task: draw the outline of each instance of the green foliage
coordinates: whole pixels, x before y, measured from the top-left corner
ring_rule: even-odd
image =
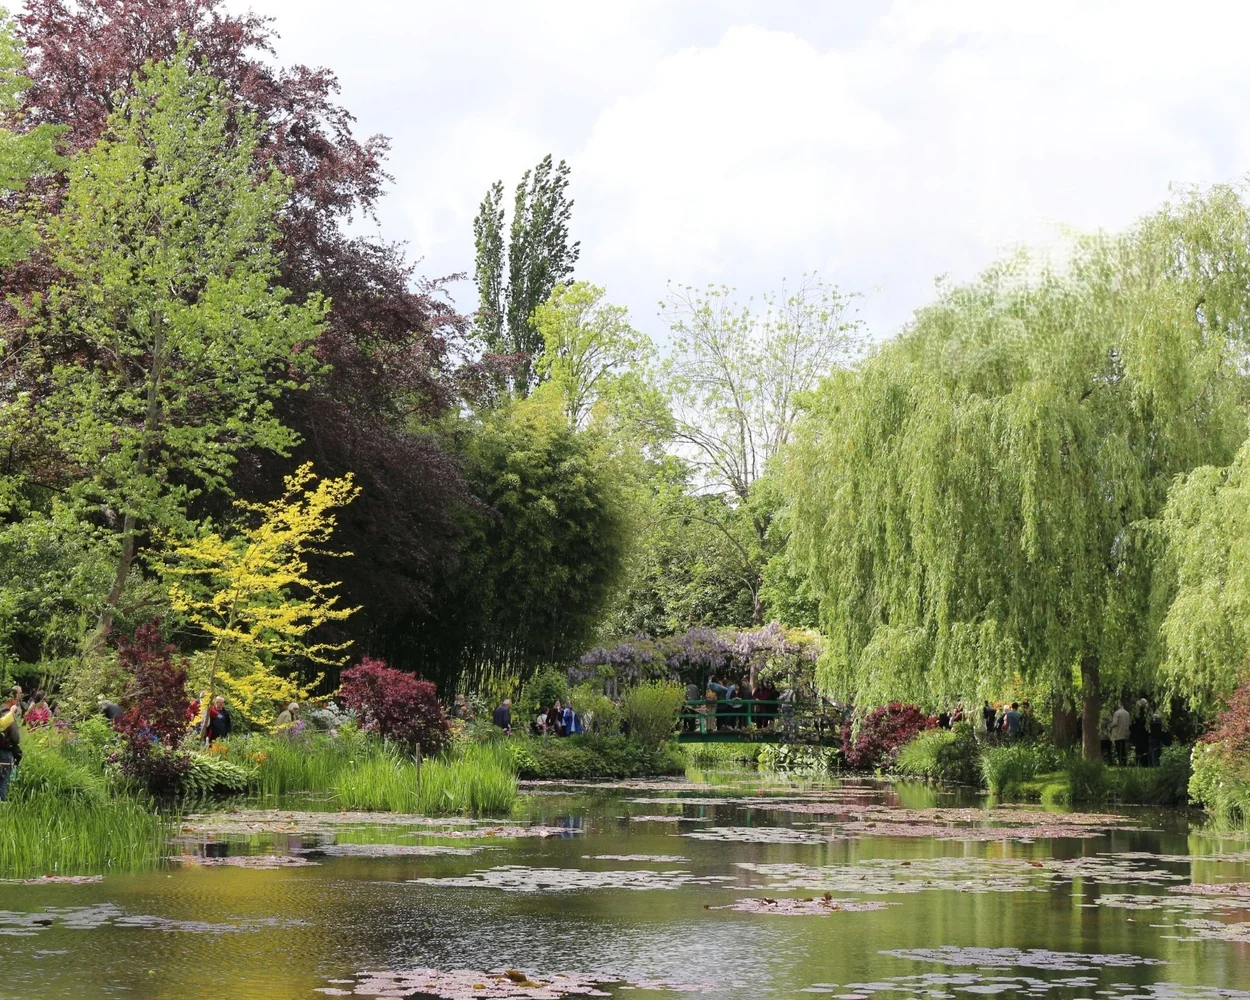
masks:
[[[506,748],[494,745],[469,744],[451,756],[423,761],[419,769],[412,760],[385,753],[375,753],[340,771],[334,783],[334,797],[342,808],[436,815],[507,815],[515,804],[517,789],[512,756]]]
[[[79,797],[61,798],[43,795],[27,800],[14,798],[0,807],[0,870],[10,877],[140,870],[157,866],[166,852],[166,844],[176,831],[180,818],[156,812],[148,804],[126,797],[109,798],[102,803],[91,803]]]
[[[1160,581],[1161,600],[1171,596],[1161,628],[1165,649],[1161,673],[1172,689],[1204,708],[1229,696],[1244,676],[1245,665],[1250,656],[1250,443],[1244,444],[1228,468],[1205,466],[1194,470],[1172,489],[1162,521],[1170,573]]]
[[[570,661],[587,646],[621,573],[626,544],[628,519],[612,468],[595,433],[575,434],[558,410],[539,400],[528,400],[487,414],[463,443],[468,481],[484,506],[465,513],[465,537],[459,562],[447,567],[428,617],[414,622],[414,645],[404,661],[426,676],[463,676],[473,685],[498,674],[523,678],[540,665]]]
[[[585,730],[598,735],[609,736],[619,733],[622,721],[622,713],[620,707],[611,699],[604,695],[598,686],[589,682],[577,685],[569,694],[569,702],[582,718]]]
[[[605,290],[582,280],[568,285],[557,285],[548,299],[535,309],[532,321],[542,339],[543,350],[534,366],[539,379],[560,400],[571,428],[585,428],[596,408],[614,409],[624,397],[642,392],[647,382],[647,372],[654,349],[649,338],[630,326],[627,310],[604,301]]]
[[[514,728],[528,728],[540,709],[550,709],[558,699],[563,707],[571,703],[566,672],[555,667],[546,667],[524,684],[521,694],[514,705]]]
[[[955,742],[955,733],[947,730],[937,729],[920,733],[900,749],[894,768],[895,772],[905,775],[936,780],[942,778],[939,757],[940,752]]]
[[[1067,780],[1068,792],[1067,803],[1100,803],[1106,798],[1110,768],[1100,759],[1088,760],[1076,755],[1069,755],[1064,769]]]
[[[430,760],[422,764],[419,777],[416,811],[424,815],[466,814],[476,816],[508,816],[517,800],[517,777],[512,756],[503,745],[470,745],[447,757]]]
[[[622,778],[683,774],[686,767],[686,759],[678,749],[670,743],[648,748],[632,738],[617,736],[600,737],[587,734],[566,738],[549,737],[510,740],[505,746],[513,756],[518,776],[528,780]]]
[[[839,765],[841,758],[838,750],[830,747],[816,747],[783,743],[779,744],[764,744],[759,748],[758,763],[761,769],[783,772],[806,772],[825,773],[833,770]]]
[[[58,140],[67,128],[63,125],[41,124],[23,129],[0,128],[0,193],[7,196],[22,190],[32,178],[49,175],[64,167],[64,160],[58,153]],[[0,112],[8,122],[19,119],[23,96],[32,84],[24,75],[24,58],[10,14],[0,7]],[[8,267],[27,256],[37,243],[37,234],[30,218],[10,206],[0,209],[0,267]],[[0,511],[5,507],[3,488],[0,486]]]
[[[554,166],[549,154],[532,170],[526,170],[516,188],[506,262],[503,243],[504,211],[502,182],[496,182],[487,192],[473,225],[476,249],[475,278],[479,293],[478,333],[487,348],[496,353],[537,357],[543,349],[543,339],[533,321],[534,312],[557,285],[569,279],[579,255],[579,243],[570,243],[568,228],[573,203],[567,196],[569,169],[563,160]],[[525,396],[534,385],[530,362],[523,358],[513,381],[517,393]]]
[[[50,727],[25,732],[22,742],[23,759],[10,789],[11,801],[26,802],[42,799],[81,804],[88,807],[102,809],[108,806],[111,783],[100,766],[66,752],[66,738]]]
[[[1219,188],[1206,197],[1186,199],[1117,239],[1090,239],[1080,243],[1066,272],[1047,271],[1024,257],[997,267],[971,286],[948,290],[896,340],[880,348],[858,371],[837,375],[822,386],[787,464],[792,548],[820,602],[822,629],[830,640],[821,675],[827,688],[870,704],[901,697],[926,702],[995,694],[1007,685],[1039,685],[1063,702],[1087,693],[1095,702],[1085,732],[1096,729],[1097,689],[1129,682],[1150,666],[1152,535],[1140,525],[1159,514],[1174,477],[1204,463],[1227,463],[1245,434],[1245,383],[1234,341],[1242,327],[1243,296],[1233,290],[1249,268],[1250,217],[1237,193]]]
[[[191,799],[246,793],[252,781],[251,771],[217,754],[193,752],[187,754],[187,766],[180,776],[177,791],[180,797]]]
[[[703,768],[731,767],[756,764],[779,745],[749,742],[734,743],[696,742],[682,745],[682,749],[691,765]]]
[[[1250,782],[1245,778],[1244,769],[1229,761],[1216,745],[1201,742],[1192,747],[1191,772],[1187,788],[1189,799],[1212,813],[1221,823],[1237,827],[1250,827]]]
[[[667,681],[653,681],[636,685],[628,690],[622,699],[621,712],[624,721],[628,724],[630,737],[648,749],[657,749],[671,738],[677,729],[680,713],[684,704],[685,692],[678,684]]]
[[[1059,751],[1046,744],[1011,743],[1006,745],[986,747],[981,754],[981,770],[984,783],[992,794],[1002,797],[1010,797],[1018,791],[1021,785],[1041,774],[1057,771],[1063,762]]]
[[[245,448],[287,451],[297,439],[275,416],[271,401],[316,364],[313,351],[294,349],[317,338],[326,306],[317,297],[296,306],[276,283],[275,220],[287,203],[289,186],[276,171],[257,178],[255,165],[259,134],[254,119],[231,103],[221,84],[193,65],[189,42],[167,63],[149,64],[110,117],[103,138],[72,160],[62,210],[46,223],[49,262],[60,278],[25,311],[32,339],[19,374],[41,388],[9,403],[0,427],[34,436],[67,473],[66,494],[85,511],[105,509],[118,519],[121,554],[109,605],[122,593],[143,525],[154,532],[186,529],[189,502],[201,488],[228,492],[236,455]]]

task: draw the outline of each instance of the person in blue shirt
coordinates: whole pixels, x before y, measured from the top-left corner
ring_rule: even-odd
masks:
[[[1020,712],[1018,703],[1012,702],[1010,710],[1006,713],[1005,720],[1005,724],[1006,734],[1009,739],[1017,739],[1021,736],[1023,716]]]

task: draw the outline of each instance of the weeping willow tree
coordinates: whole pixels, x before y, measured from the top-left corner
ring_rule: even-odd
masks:
[[[1173,487],[1162,522],[1168,559],[1165,572],[1158,573],[1158,586],[1166,612],[1162,623],[1163,652],[1161,676],[1170,689],[1202,709],[1227,698],[1236,686],[1247,678],[1247,664],[1250,660],[1250,443],[1242,447],[1232,464],[1224,469],[1206,465],[1194,470]]]
[[[872,703],[903,697],[925,702],[996,694],[1011,684],[1048,692],[1059,718],[1074,726],[1076,705],[1082,706],[1085,755],[1097,756],[1102,690],[1139,682],[1159,653],[1150,622],[1157,533],[1150,530],[1176,476],[1202,464],[1227,464],[1245,435],[1243,362],[1240,351],[1250,279],[1250,216],[1236,191],[1223,188],[1168,208],[1122,237],[1083,240],[1062,271],[1039,267],[1021,255],[970,285],[948,291],[857,370],[832,377],[817,395],[787,461],[793,559],[807,573],[828,643],[819,678],[828,690]]]

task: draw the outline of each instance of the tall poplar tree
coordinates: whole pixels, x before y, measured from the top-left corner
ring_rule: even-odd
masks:
[[[25,376],[36,390],[13,405],[27,405],[32,426],[63,465],[78,472],[68,492],[87,509],[104,510],[116,528],[117,568],[97,629],[97,643],[107,630],[145,537],[186,527],[188,502],[204,489],[228,492],[236,454],[247,447],[286,452],[296,438],[273,414],[273,399],[296,384],[311,364],[310,346],[321,330],[325,307],[316,295],[296,305],[276,283],[275,220],[287,202],[289,184],[274,171],[258,172],[255,155],[258,134],[255,119],[232,102],[218,81],[192,65],[191,46],[184,43],[169,61],[146,66],[132,93],[112,113],[102,140],[73,159],[63,208],[47,225],[47,250],[60,279],[28,311],[32,337]]]
[[[1040,271],[1024,260],[1005,265],[921,311],[899,339],[883,347],[857,372],[840,374],[825,385],[787,464],[793,556],[807,570],[829,643],[821,674],[825,686],[855,692],[865,704],[902,697],[927,701],[988,696],[1018,683],[1049,691],[1059,720],[1066,705],[1081,704],[1086,757],[1098,756],[1103,691],[1144,680],[1157,651],[1149,602],[1155,557],[1149,528],[1177,475],[1203,463],[1226,464],[1245,435],[1243,347],[1250,216],[1236,192],[1219,190],[1153,216],[1123,238],[1088,240],[1065,273]]]
[[[523,397],[533,388],[537,375],[534,362],[543,349],[544,340],[534,321],[534,313],[558,285],[569,282],[580,252],[580,242],[570,242],[569,225],[574,202],[566,196],[570,170],[564,160],[555,165],[549,153],[531,170],[526,170],[516,188],[505,258],[503,233],[505,222],[502,182],[496,182],[488,191],[473,222],[476,252],[475,277],[479,293],[478,334],[491,352],[518,355],[513,389]]]

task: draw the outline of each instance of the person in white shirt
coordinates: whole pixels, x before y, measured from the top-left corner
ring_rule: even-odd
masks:
[[[1121,766],[1127,765],[1127,745],[1131,724],[1131,716],[1121,702],[1111,717],[1110,735],[1117,761]]]

